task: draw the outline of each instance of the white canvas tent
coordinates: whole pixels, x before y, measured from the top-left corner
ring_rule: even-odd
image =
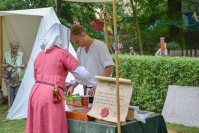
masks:
[[[35,81],[34,82],[33,73],[33,62],[37,55],[41,50],[40,48],[41,40],[45,33],[50,27],[52,25],[55,23],[60,23],[60,22],[54,11],[54,10],[51,6],[50,8],[30,9],[25,10],[5,11],[0,11],[0,17],[2,17],[3,39],[3,52],[10,50],[9,42],[13,40],[19,41],[21,45],[20,46],[20,51],[24,51],[27,61],[28,59],[28,63],[25,74],[20,87],[18,93],[12,106],[7,116],[7,119],[17,119],[26,118],[27,116],[28,101],[29,95],[31,88]],[[74,49],[70,43],[68,50],[69,48],[70,53],[76,57],[76,53]],[[68,82],[72,79],[74,79],[72,75],[73,74],[69,74],[66,80]],[[81,90],[83,88],[80,86],[75,90]],[[3,92],[6,93],[6,90],[4,85],[3,88]],[[83,93],[83,89],[82,92],[79,93]]]

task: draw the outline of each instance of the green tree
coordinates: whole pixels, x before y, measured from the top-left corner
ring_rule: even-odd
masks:
[[[149,1],[143,0],[130,0],[130,2],[126,4],[126,8],[127,8],[131,9],[132,14],[128,14],[128,17],[133,17],[133,18],[130,23],[125,24],[124,29],[134,38],[130,39],[131,44],[132,46],[132,42],[136,49],[138,44],[140,54],[142,50],[145,54],[149,54],[154,53],[154,48],[157,43],[154,43],[154,41],[159,41],[159,37],[164,36],[167,34],[167,30],[168,26],[164,26],[167,24],[163,24],[157,23],[159,19],[160,20],[164,19],[166,16],[166,12],[167,8],[166,4],[166,0],[147,0]],[[154,28],[149,28],[152,27]]]
[[[18,0],[3,0],[1,1],[0,2],[0,9],[1,11],[5,10],[9,10],[22,9],[27,9],[29,7],[28,3],[24,2],[26,1]]]
[[[174,22],[176,23],[172,23],[175,25],[170,25],[170,36],[171,40],[176,42],[180,45],[182,49],[186,49],[186,47],[184,35],[183,23],[182,18],[182,11],[181,13],[182,6],[181,2],[177,0],[168,0],[168,13],[169,19],[173,21]]]
[[[88,34],[99,39],[103,39],[103,35],[98,31],[95,31],[93,27],[91,25],[92,20],[96,20],[97,19],[95,13],[96,15],[97,10],[95,9],[102,9],[102,4],[100,3],[89,3],[75,2],[71,2],[63,1],[61,4],[61,9],[58,10],[61,10],[60,19],[61,17],[66,26],[70,27],[73,23],[74,20],[78,20],[84,27]]]
[[[134,21],[135,23],[137,36],[139,48],[139,52],[142,56],[143,55],[142,42],[141,34],[140,33],[140,29],[137,16],[138,16],[137,9],[137,7],[136,9],[138,2],[137,4],[137,0],[130,0],[131,6],[132,6],[133,14]]]
[[[46,7],[55,6],[55,4],[53,0],[3,0],[1,1],[0,2],[0,9],[1,11],[6,10],[17,10],[24,9],[35,8],[39,8]]]

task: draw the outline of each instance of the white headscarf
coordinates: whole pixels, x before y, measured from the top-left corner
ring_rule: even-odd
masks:
[[[54,44],[55,45],[63,49],[68,49],[70,37],[70,30],[65,26],[61,24],[57,23],[56,23],[52,25],[49,30],[48,30],[44,36],[44,38],[42,40],[41,49],[45,51],[46,53],[46,50],[51,48]]]

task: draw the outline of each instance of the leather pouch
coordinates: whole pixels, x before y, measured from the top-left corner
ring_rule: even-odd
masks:
[[[56,85],[54,86],[53,95],[53,101],[54,103],[58,103],[62,101],[62,97],[59,91],[58,85]]]

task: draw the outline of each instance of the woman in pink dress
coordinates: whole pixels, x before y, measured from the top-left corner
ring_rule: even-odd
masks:
[[[34,65],[34,73],[35,83],[32,88],[29,98],[28,112],[26,128],[26,133],[68,133],[68,128],[65,110],[64,95],[63,90],[62,90],[65,84],[65,80],[69,70],[73,74],[77,82],[81,84],[86,85],[91,84],[96,85],[95,81],[91,77],[87,70],[84,69],[84,67],[80,66],[77,60],[65,49],[67,48],[66,44],[67,36],[64,36],[68,29],[64,26],[60,24],[54,24],[46,34],[41,47],[43,51],[40,52],[35,60]],[[58,100],[53,95],[54,91],[58,93]]]

